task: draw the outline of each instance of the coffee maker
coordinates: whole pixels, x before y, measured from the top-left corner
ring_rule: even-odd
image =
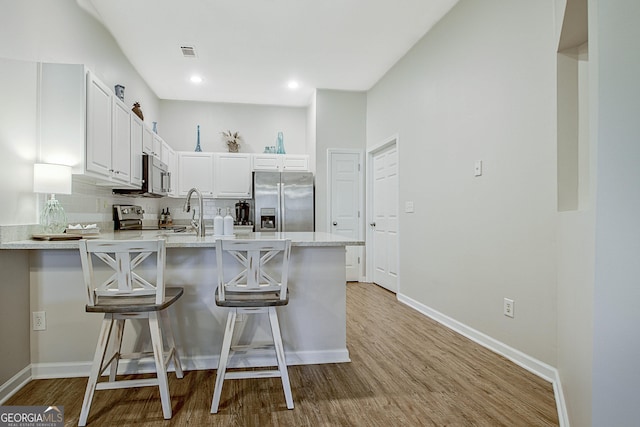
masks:
[[[250,206],[248,202],[244,200],[239,200],[235,205],[236,225],[250,225]]]

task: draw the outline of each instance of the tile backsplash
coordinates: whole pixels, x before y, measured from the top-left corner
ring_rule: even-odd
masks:
[[[159,219],[161,210],[169,208],[174,221],[187,222],[191,219],[192,213],[183,212],[185,198],[137,198],[113,195],[110,187],[99,186],[85,180],[79,176],[73,176],[72,195],[56,195],[66,213],[68,222],[74,224],[79,223],[84,224],[97,223],[101,224],[109,223],[106,228],[113,227],[113,212],[112,205],[117,204],[133,204],[142,206],[145,212],[144,217],[145,225],[150,225]],[[228,206],[231,210],[231,215],[235,217],[235,203],[239,200],[231,199],[204,199],[204,219],[212,221],[218,208],[222,208],[222,214],[224,215]],[[197,198],[191,198],[191,208],[197,210],[198,206]],[[46,197],[44,194],[39,196],[39,208],[45,203]]]

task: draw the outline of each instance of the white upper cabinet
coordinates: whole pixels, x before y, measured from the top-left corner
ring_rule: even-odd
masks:
[[[132,134],[137,138],[135,130],[140,128],[131,122],[131,113],[126,105],[116,98],[111,89],[103,83],[82,65],[56,64],[42,63],[40,67],[40,91],[39,96],[41,148],[40,157],[43,162],[65,164],[71,165],[74,173],[90,178],[97,184],[118,187],[134,188],[140,186],[141,170],[135,169],[132,156],[136,151],[132,146]],[[140,141],[136,138],[135,145]],[[132,181],[132,174],[136,176]]]
[[[282,171],[309,171],[309,155],[283,155],[283,162]]]
[[[309,171],[309,155],[304,155],[270,154],[261,153],[252,155],[252,169],[255,171]]]
[[[162,162],[168,165],[169,163],[169,159],[170,151],[172,151],[172,149],[169,145],[168,143],[163,140],[161,140],[161,149],[160,151],[161,157],[160,157]]]
[[[110,89],[96,78],[90,71],[87,75],[86,128],[87,126],[86,149],[86,170],[108,178],[111,176],[112,105]]]
[[[185,197],[191,188],[196,188],[201,192],[203,196],[210,198],[214,196],[214,153],[202,152],[178,152],[178,192],[177,197]]]
[[[163,140],[158,134],[152,132],[153,137],[152,141],[153,153],[152,151],[153,156],[158,158],[162,160]]]
[[[151,128],[144,126],[143,129],[143,153],[151,155],[156,157],[160,155],[154,153],[154,144],[153,146],[154,138],[154,134]]]
[[[111,155],[112,163],[111,167],[112,179],[125,183],[130,183],[131,179],[131,122],[130,118],[131,114],[126,105],[113,95],[112,100],[112,134]]]
[[[276,171],[280,170],[281,166],[281,155],[273,154],[254,154],[252,157],[252,169],[255,171]]]
[[[214,158],[214,197],[219,198],[251,198],[252,188],[252,155],[243,153],[215,153]]]
[[[134,114],[130,114],[131,151],[131,184],[138,187],[142,185],[142,166],[143,144],[143,131],[145,127],[143,122]]]
[[[178,164],[177,153],[170,146],[167,152],[167,163],[169,172],[170,182],[170,188],[168,194],[169,197],[178,197],[178,182]]]

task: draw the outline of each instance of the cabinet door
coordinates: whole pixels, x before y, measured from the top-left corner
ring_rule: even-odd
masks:
[[[143,143],[143,135],[144,123],[134,114],[130,114],[131,149],[131,184],[137,187],[140,187],[142,183],[142,165]]]
[[[161,155],[160,159],[161,157],[162,162],[168,165],[169,163],[169,152],[173,150],[171,148],[169,145],[166,141],[162,140],[161,142],[162,144]]]
[[[282,155],[272,154],[254,154],[252,162],[253,163],[252,167],[254,171],[276,171],[280,170],[282,163]]]
[[[177,153],[173,149],[169,149],[167,157],[168,159],[167,164],[169,169],[170,183],[170,189],[168,193],[168,197],[178,197],[178,185],[177,183],[178,179],[178,175],[177,171],[178,167]]]
[[[153,136],[153,142],[152,140],[153,148],[153,156],[162,159],[162,152],[163,142],[162,138],[158,135],[152,132]]]
[[[86,119],[87,123],[86,150],[86,171],[107,177],[111,175],[111,170],[112,110],[111,92],[109,88],[94,77],[92,73],[87,73],[87,102]]]
[[[308,171],[309,167],[308,163],[310,158],[306,155],[284,155],[283,160],[283,171]]]
[[[213,181],[214,158],[213,153],[193,152],[178,152],[178,195],[183,197],[187,195],[188,191],[192,188],[196,188],[206,197],[213,197],[214,192]]]
[[[215,155],[214,178],[214,197],[219,198],[251,198],[252,179],[251,166],[251,154],[225,153],[218,153]]]
[[[131,169],[131,134],[130,113],[125,104],[112,95],[112,132],[111,151],[112,177],[114,181],[126,183],[130,183]]]
[[[143,151],[145,154],[154,155],[153,148],[153,136],[154,134],[152,130],[146,126],[143,125]]]

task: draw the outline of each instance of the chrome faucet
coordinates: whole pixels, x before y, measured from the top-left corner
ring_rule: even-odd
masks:
[[[198,221],[195,220],[195,211],[191,222],[192,226],[196,229],[197,236],[203,237],[206,235],[205,230],[205,225],[203,215],[203,200],[201,192],[196,188],[191,188],[188,192],[183,211],[188,212],[191,210],[190,202],[192,194],[195,192],[198,198],[199,207],[198,214]]]

